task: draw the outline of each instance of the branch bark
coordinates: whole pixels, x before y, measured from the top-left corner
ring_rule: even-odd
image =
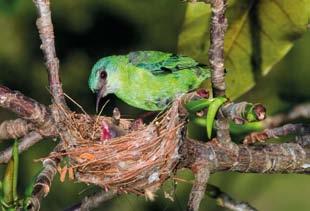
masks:
[[[20,119],[11,120],[7,120],[1,123],[0,126],[0,140],[9,139],[14,139],[25,136],[27,134],[32,130],[34,129],[34,125],[24,120],[19,118]]]
[[[32,196],[29,201],[29,203],[27,209],[29,210],[36,211],[40,210],[40,202],[42,198],[46,197],[50,190],[54,177],[57,172],[56,168],[58,164],[59,160],[55,159],[51,159],[49,158],[43,161],[43,169],[38,176],[34,185],[33,189]]]
[[[210,39],[209,60],[211,67],[211,76],[212,86],[214,97],[225,96],[226,87],[225,80],[224,57],[224,36],[228,25],[227,20],[225,16],[226,4],[226,0],[209,0],[205,3],[210,3],[212,12],[211,19]],[[232,149],[236,147],[231,140],[229,129],[229,124],[228,120],[224,115],[220,109],[216,117],[215,125],[217,130],[217,137],[220,143]]]
[[[310,134],[310,127],[309,125],[299,124],[287,124],[280,127],[267,129],[261,132],[255,132],[250,134],[245,137],[243,143],[246,144],[252,144],[256,142],[263,142],[271,138],[277,138],[282,136],[293,135],[303,136],[308,135]]]
[[[49,88],[53,97],[54,102],[64,108],[67,108],[63,92],[62,85],[59,75],[59,61],[56,55],[53,26],[51,17],[50,4],[50,0],[34,0],[34,3],[37,9],[38,14],[38,18],[36,23],[39,33],[40,38],[42,42],[41,49],[43,52],[45,57],[47,70],[48,70],[48,74]]]
[[[209,168],[206,164],[195,167],[196,168],[198,167],[197,173],[196,171],[195,176],[195,180],[191,190],[188,203],[187,208],[188,211],[198,211],[199,209],[200,204],[203,198],[204,198],[208,180],[210,175]]]
[[[182,165],[195,171],[197,165],[201,165],[204,164],[210,166],[210,172],[212,173],[220,171],[232,171],[244,173],[295,173],[310,174],[310,143],[305,140],[303,144],[299,139],[298,143],[269,144],[253,145],[236,145],[237,150],[232,150],[223,146],[215,139],[207,143],[202,143],[185,137],[185,142],[182,146],[181,153],[183,156]]]
[[[209,0],[211,7],[212,12],[211,21],[210,42],[209,56],[209,60],[212,70],[211,75],[213,91],[215,96],[225,96],[226,84],[225,85],[224,56],[224,38],[225,32],[227,28],[227,20],[225,16],[226,4],[226,0]]]
[[[4,86],[0,85],[0,106],[13,112],[24,119],[33,123],[40,126],[44,125],[48,122],[50,121],[49,116],[48,109],[43,105],[39,103],[31,98],[27,97],[21,93],[17,91],[13,91],[8,88]]]

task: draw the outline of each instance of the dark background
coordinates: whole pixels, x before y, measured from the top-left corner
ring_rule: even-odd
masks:
[[[95,113],[95,96],[88,90],[87,81],[91,67],[97,59],[107,55],[125,53],[135,50],[157,50],[173,52],[177,52],[177,42],[184,15],[186,5],[178,0],[150,0],[146,1],[132,0],[110,0],[100,1],[78,0],[67,0],[63,1],[52,1],[52,14],[56,37],[56,48],[60,63],[61,76],[65,92],[79,103],[89,113]],[[44,104],[50,104],[50,97],[47,87],[47,77],[42,54],[39,48],[40,42],[35,25],[36,12],[32,1],[16,1],[6,4],[4,0],[0,0],[0,83],[13,89],[18,90]],[[247,201],[260,210],[310,210],[310,185],[308,177],[303,175],[271,175],[224,173],[217,173],[211,177],[211,183],[218,185],[235,198]],[[274,67],[270,74],[260,80],[256,86],[241,98],[254,102],[261,102],[267,106],[269,115],[285,111],[297,103],[309,101],[310,89],[309,57],[310,35],[308,31],[296,44],[286,57]],[[103,205],[106,210],[184,210],[190,188],[190,184],[178,184],[177,195],[174,202],[164,199],[163,192],[172,188],[172,181],[167,181],[164,190],[158,191],[156,202],[147,202],[144,198],[131,195],[122,196]],[[61,183],[57,175],[50,193],[42,204],[42,210],[61,210],[77,202],[86,194],[92,192],[95,188],[68,181]],[[47,155],[56,143],[46,139],[21,155],[19,185],[20,193],[42,165],[34,160]],[[111,115],[111,107],[118,106],[125,116],[132,117],[139,111],[128,107],[112,96],[105,113]],[[200,210],[217,210],[214,200],[205,199]],[[0,113],[0,120],[15,118],[13,114],[1,108]],[[194,178],[189,171],[181,171],[179,176],[190,180]],[[71,109],[79,111],[77,107],[70,103]],[[2,149],[9,143],[1,143]],[[4,167],[0,166],[0,176]]]

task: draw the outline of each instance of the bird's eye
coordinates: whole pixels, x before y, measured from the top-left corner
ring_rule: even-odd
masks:
[[[100,78],[102,79],[106,79],[107,77],[107,72],[104,70],[100,72]]]

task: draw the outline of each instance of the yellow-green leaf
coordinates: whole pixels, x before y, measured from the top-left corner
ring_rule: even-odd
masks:
[[[3,199],[6,204],[8,204],[12,203],[14,199],[13,196],[13,187],[14,169],[14,160],[12,159],[8,162],[5,173],[3,180]]]
[[[12,149],[12,157],[8,163],[6,169],[5,174],[3,180],[3,199],[6,204],[10,204],[14,202],[13,201],[17,199],[17,183],[18,163],[18,144],[16,140],[15,142]]]
[[[226,79],[227,83],[227,95],[231,98],[236,98],[248,90],[254,85],[257,78],[268,73],[274,64],[281,60],[287,52],[291,49],[294,41],[298,38],[306,31],[309,18],[310,0],[232,0],[228,2],[227,14],[229,26],[225,36],[225,65],[228,71]],[[210,6],[203,3],[196,3],[188,5],[182,30],[179,39],[178,47],[180,53],[190,56],[203,63],[208,63],[209,38]]]

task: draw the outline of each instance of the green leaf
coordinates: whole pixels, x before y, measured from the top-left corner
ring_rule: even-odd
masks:
[[[213,99],[205,99],[195,100],[191,101],[185,105],[186,109],[190,112],[194,113],[195,112],[201,111],[203,109],[208,107],[211,103],[212,102],[214,101],[214,97]]]
[[[13,199],[16,200],[17,200],[18,196],[17,195],[17,189],[18,173],[19,157],[18,146],[18,142],[16,139],[13,146],[12,152],[14,163],[13,182],[12,180],[13,184]]]
[[[210,104],[207,115],[206,120],[207,118],[206,124],[207,134],[209,139],[211,138],[213,125],[216,114],[221,105],[227,101],[227,98],[223,97],[218,97],[213,99],[215,100]]]
[[[293,42],[303,34],[307,29],[308,20],[309,16],[310,0],[297,0],[293,1],[289,0],[232,0],[228,2],[227,15],[229,25],[225,37],[225,66],[228,72],[226,77],[227,85],[227,95],[232,99],[241,95],[250,89],[255,83],[257,79],[263,75],[267,74],[276,63],[283,58],[286,53],[292,48]],[[210,6],[203,3],[196,3],[188,5],[182,30],[179,39],[178,47],[180,53],[190,56],[203,63],[208,63],[209,36]]]
[[[3,199],[6,204],[9,204],[13,202],[13,185],[14,167],[14,161],[12,158],[7,165],[3,181]]]
[[[231,134],[238,135],[243,134],[241,135],[252,133],[250,132],[255,132],[263,130],[265,128],[262,122],[251,122],[243,124],[236,124],[232,122],[230,122],[230,130]]]
[[[8,163],[6,169],[3,181],[3,202],[6,204],[11,205],[17,198],[17,183],[18,163],[18,144],[16,140],[13,146],[12,152],[12,156],[13,155],[11,159]]]

